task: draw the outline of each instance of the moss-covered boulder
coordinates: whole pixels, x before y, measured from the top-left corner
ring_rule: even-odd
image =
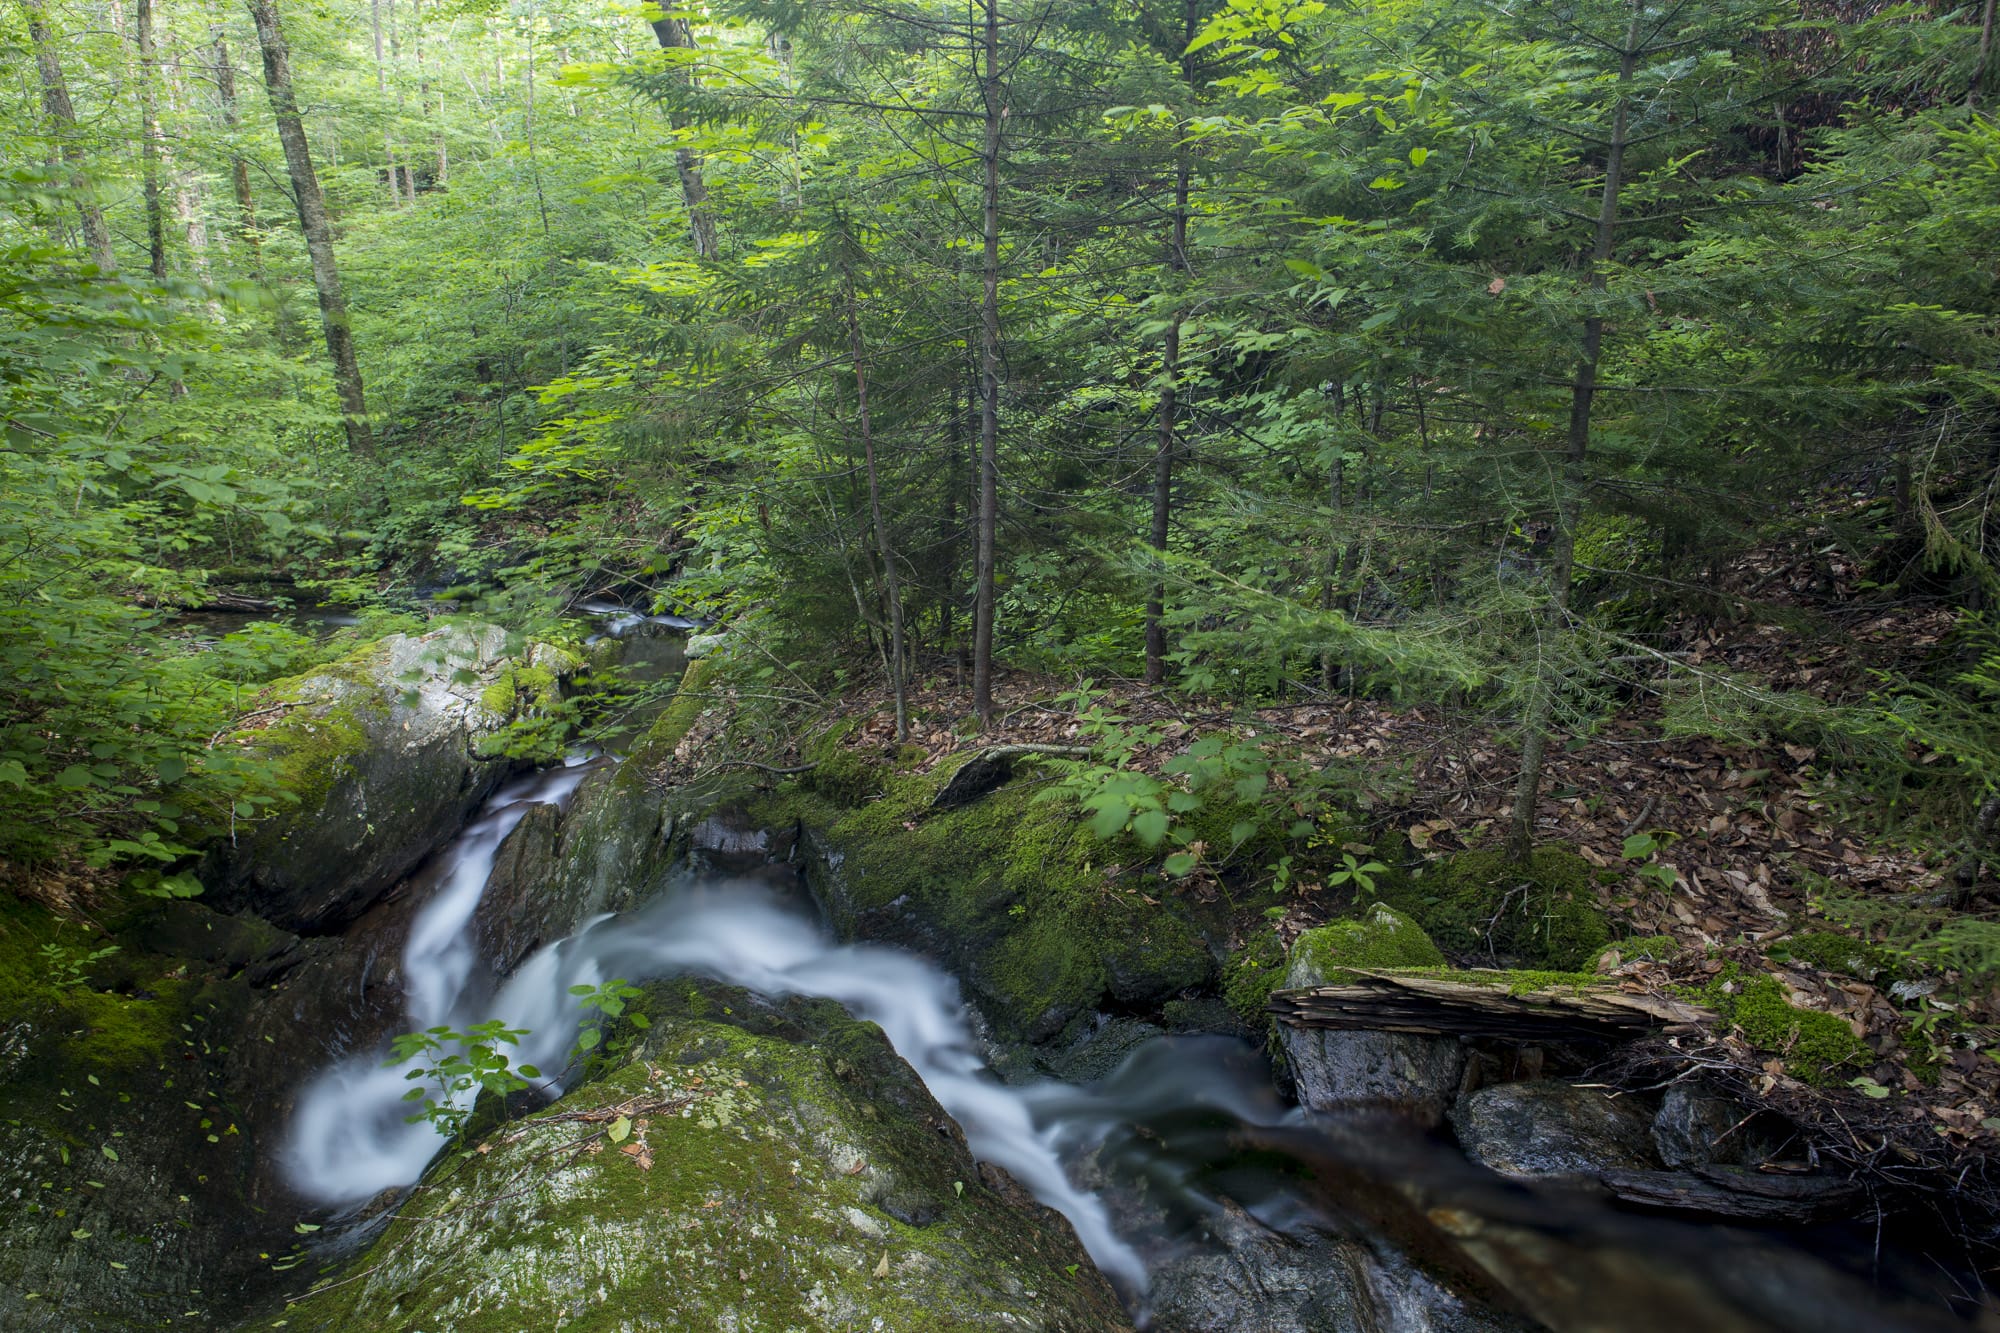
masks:
[[[245,1014],[257,1001],[241,969],[277,937],[260,923],[232,920],[185,902],[138,909],[108,901],[99,912],[118,927],[108,938],[0,893],[0,1200],[0,1329],[48,1328],[73,1333],[208,1324],[218,1293],[248,1290],[271,1273],[260,1253],[282,1255],[291,1222],[247,1205],[255,1161],[254,1110],[235,1094],[228,1077]],[[147,952],[148,940],[178,952]]]
[[[477,742],[505,721],[485,698],[513,667],[504,630],[452,628],[420,636],[393,635],[328,666],[271,686],[257,727],[234,738],[278,762],[284,801],[216,847],[202,871],[211,902],[225,910],[248,909],[289,930],[318,933],[343,926],[449,838],[505,774],[506,764],[476,757]]]
[[[1393,1032],[1302,1028],[1284,1024],[1279,1033],[1301,1105],[1316,1111],[1386,1110],[1428,1125],[1438,1123],[1458,1090],[1467,1058],[1462,1043],[1455,1038]],[[1337,985],[1356,970],[1442,967],[1444,956],[1423,929],[1402,912],[1378,902],[1356,917],[1304,932],[1292,944],[1284,984],[1294,988]]]
[[[1577,854],[1559,847],[1536,848],[1525,863],[1514,862],[1501,850],[1467,852],[1433,863],[1412,877],[1384,880],[1380,888],[1381,899],[1416,920],[1445,951],[1495,965],[1570,971],[1589,969],[1610,941],[1609,927],[1599,903],[1594,869]]]
[[[1444,956],[1424,929],[1405,914],[1379,901],[1356,918],[1341,920],[1304,932],[1295,941],[1288,956],[1287,987],[1304,987],[1336,984],[1352,975],[1351,971],[1445,966]]]
[[[803,867],[843,936],[901,945],[935,959],[959,977],[1004,1039],[1043,1042],[1060,1037],[1082,1018],[1101,1007],[1143,1011],[1211,979],[1215,967],[1200,925],[1187,907],[1128,873],[1146,854],[1096,839],[1071,802],[1037,798],[1049,789],[1025,774],[968,803],[944,809],[932,805],[957,766],[941,765],[929,774],[877,774],[878,794],[846,805],[802,784],[782,788],[749,804],[751,820],[768,828],[800,830]]]
[[[744,1333],[869,1329],[983,1332],[997,1328],[1098,1333],[1130,1327],[1108,1287],[1061,1218],[987,1184],[949,1119],[877,1031],[824,1001],[772,1007],[741,993],[683,982],[656,992],[654,1020],[638,1058],[532,1118],[493,1129],[473,1152],[440,1166],[345,1280],[244,1325],[346,1333],[405,1328],[505,1333],[559,1327],[573,1332],[732,1329]]]

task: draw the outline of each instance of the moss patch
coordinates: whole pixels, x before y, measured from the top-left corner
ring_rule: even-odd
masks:
[[[1525,865],[1511,862],[1502,851],[1467,852],[1440,862],[1408,880],[1386,880],[1379,887],[1383,901],[1415,918],[1443,948],[1454,953],[1516,963],[1535,969],[1576,970],[1590,966],[1609,943],[1609,927],[1597,904],[1592,867],[1579,856],[1559,847],[1536,848]]]
[[[1839,1081],[1841,1070],[1868,1057],[1868,1050],[1844,1020],[1828,1013],[1799,1008],[1787,1001],[1785,990],[1776,978],[1762,975],[1746,977],[1736,963],[1729,966],[1695,996],[1739,1030],[1749,1044],[1784,1059],[1788,1071],[1807,1083],[1824,1084]]]
[[[1275,935],[1268,931],[1259,931],[1245,944],[1231,954],[1222,969],[1223,996],[1230,1009],[1246,1024],[1259,1031],[1266,1025],[1269,997],[1284,981],[1286,973],[1285,954]]]
[[[1302,933],[1292,946],[1286,984],[1293,986],[1332,985],[1353,978],[1353,969],[1428,968],[1442,967],[1446,959],[1433,941],[1413,919],[1386,904],[1376,903],[1355,919],[1339,921]]]
[[[925,775],[882,773],[879,797],[848,808],[799,783],[753,801],[749,816],[764,827],[805,826],[824,847],[815,869],[841,933],[897,943],[942,960],[978,995],[1007,1035],[1046,1041],[1107,998],[1124,1007],[1151,1005],[1210,978],[1214,964],[1191,917],[1172,899],[1147,901],[1159,885],[1138,882],[1125,869],[1149,860],[1134,849],[1096,839],[1069,799],[1035,800],[1042,787],[1024,776],[969,805],[932,811],[930,802],[957,766],[942,764]]]
[[[1833,931],[1819,931],[1796,936],[1773,944],[1767,951],[1768,956],[1777,960],[1799,962],[1824,971],[1839,973],[1865,980],[1894,976],[1898,970],[1896,957],[1885,949]]]

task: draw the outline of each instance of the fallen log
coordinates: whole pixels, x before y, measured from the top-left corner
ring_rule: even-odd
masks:
[[[1617,1042],[1660,1031],[1688,1031],[1718,1018],[1713,1012],[1692,1004],[1615,983],[1533,985],[1532,974],[1468,969],[1451,973],[1355,970],[1340,984],[1273,992],[1269,1007],[1279,1021],[1297,1027],[1479,1037],[1528,1042]]]

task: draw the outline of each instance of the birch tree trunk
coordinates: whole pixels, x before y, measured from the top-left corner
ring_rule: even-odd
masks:
[[[292,83],[288,51],[274,0],[247,0],[259,37],[266,85],[274,113],[318,297],[325,340],[332,364],[350,451],[358,456],[373,457],[374,445],[348,312],[340,281],[325,200],[315,174]]]

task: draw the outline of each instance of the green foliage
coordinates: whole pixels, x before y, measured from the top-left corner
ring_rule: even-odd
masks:
[[[571,1059],[581,1064],[586,1077],[595,1077],[621,1066],[633,1047],[650,1027],[650,1018],[636,1004],[646,992],[619,977],[597,985],[579,984],[568,989],[577,999],[581,1020]]]
[[[540,1071],[531,1065],[515,1065],[501,1047],[517,1045],[527,1029],[509,1029],[498,1019],[474,1024],[461,1031],[442,1025],[393,1038],[388,1065],[412,1064],[405,1077],[417,1085],[407,1090],[402,1100],[419,1105],[406,1119],[411,1123],[428,1121],[449,1139],[457,1136],[474,1111],[476,1099],[483,1093],[502,1098],[531,1086],[530,1080],[540,1079]]]

